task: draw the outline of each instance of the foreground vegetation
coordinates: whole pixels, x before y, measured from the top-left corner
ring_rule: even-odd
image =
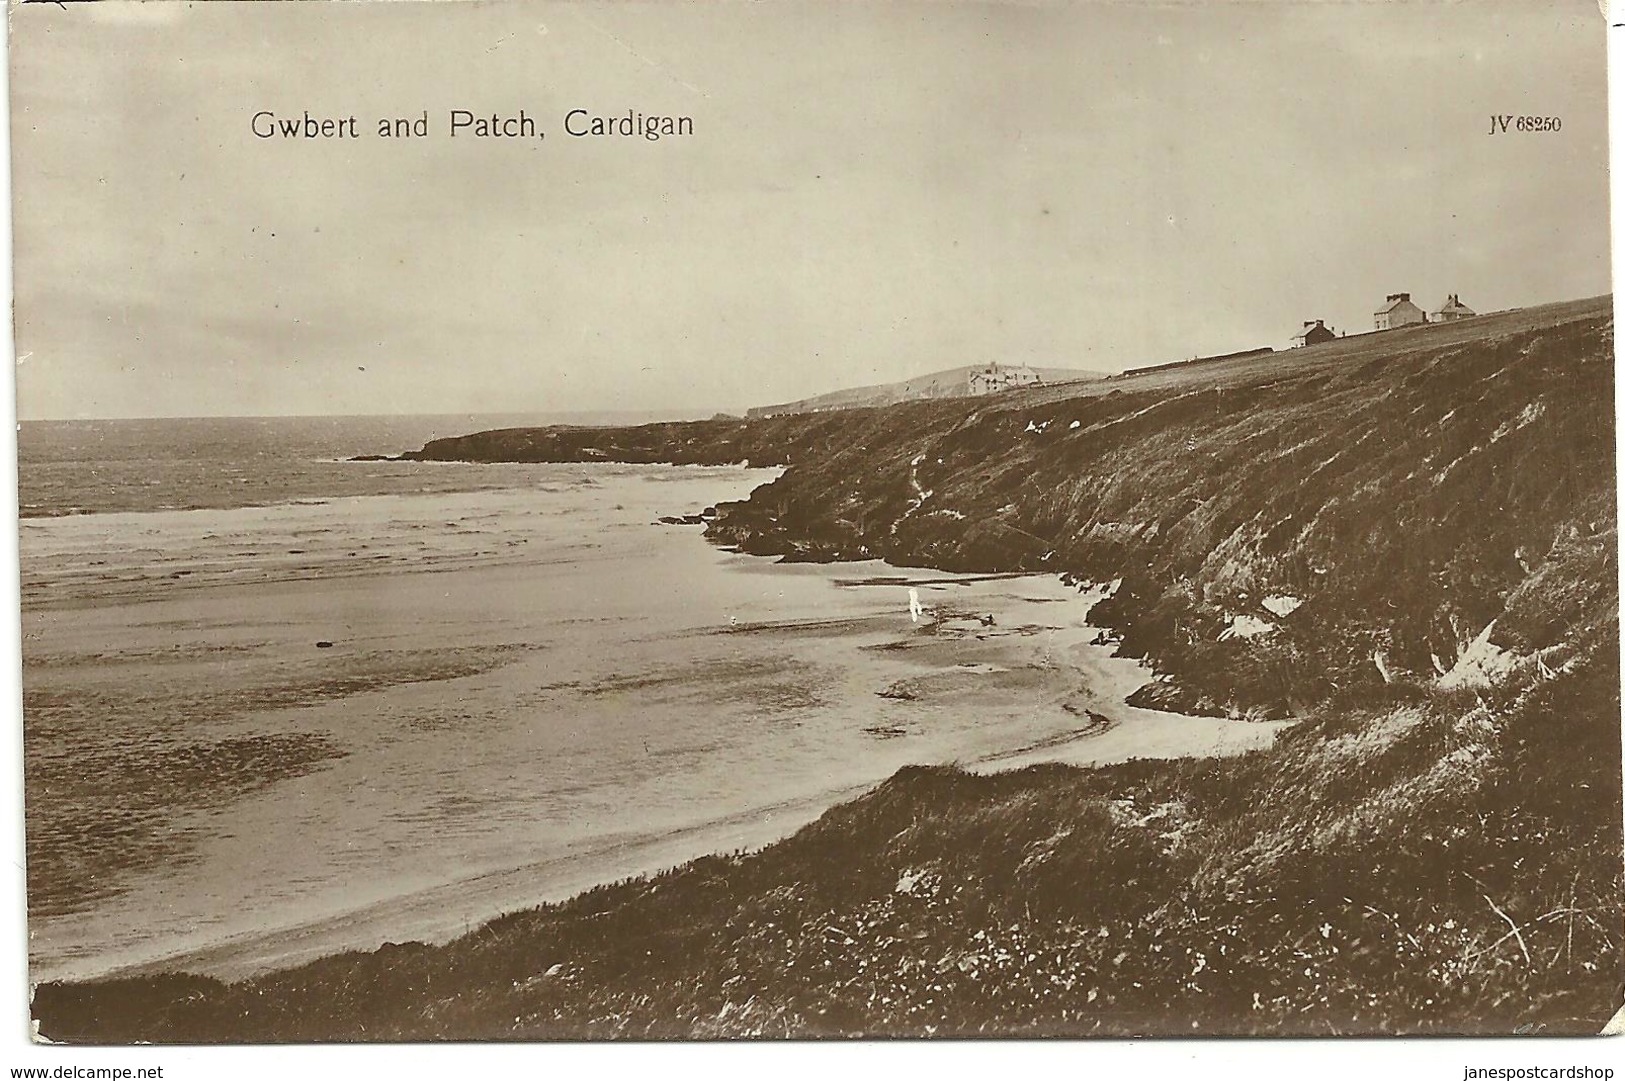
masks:
[[[34,1010],[52,1039],[181,1041],[694,1036],[1597,1032],[1618,1003],[1621,978],[1617,643],[1598,639],[1558,677],[1481,697],[1396,687],[1383,703],[1331,709],[1266,751],[1231,760],[1133,763],[1094,771],[1049,766],[981,778],[946,769],[911,769],[761,854],[703,859],[664,876],[599,889],[565,904],[502,918],[445,947],[400,946],[328,959],[233,986],[191,976],[40,988]]]
[[[191,975],[39,987],[33,1009],[51,1039],[157,1041],[694,1036],[1596,1032],[1620,1005],[1625,973],[1622,921],[1617,532],[1613,491],[1612,322],[1604,302],[1362,342],[1086,393],[1048,391],[761,421],[500,433],[426,448],[426,455],[693,460],[776,457],[790,468],[744,503],[719,508],[710,535],[748,550],[804,559],[883,555],[898,562],[990,570],[1049,569],[1081,582],[1122,582],[1096,614],[1126,649],[1168,673],[1138,696],[1158,703],[1300,719],[1272,749],[1234,759],[1133,763],[1093,770],[1050,766],[982,778],[947,769],[911,769],[760,854],[720,856],[497,921],[441,948],[412,944],[335,957],[231,986]]]

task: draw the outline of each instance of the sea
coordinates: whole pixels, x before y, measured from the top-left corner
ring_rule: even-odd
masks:
[[[417,448],[428,439],[548,418],[356,417],[40,422],[19,427],[19,478],[26,838],[31,976],[35,981],[178,969],[233,978],[332,952],[409,940],[444,941],[494,917],[712,852],[752,849],[785,835],[913,762],[996,768],[1091,749],[1094,758],[1183,753],[1264,729],[1111,708],[1139,671],[1128,661],[1112,673],[1087,621],[1088,599],[1051,576],[956,575],[883,564],[788,565],[711,545],[699,527],[662,522],[745,497],[780,474],[761,468],[348,461]],[[1133,720],[1102,735],[1101,711]]]
[[[554,414],[482,414],[25,421],[18,428],[18,493],[21,518],[121,511],[147,512],[272,505],[349,495],[408,495],[521,486],[532,473],[522,466],[489,465],[475,473],[456,465],[375,462],[360,470],[347,459],[363,455],[394,455],[418,449],[430,440],[481,431],[552,424],[603,425],[695,418],[636,412],[579,412]]]

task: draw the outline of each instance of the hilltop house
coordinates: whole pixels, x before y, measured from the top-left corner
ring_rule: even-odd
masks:
[[[1450,294],[1445,304],[1430,316],[1430,321],[1437,322],[1449,322],[1472,317],[1478,313],[1461,303],[1457,294]]]
[[[1335,331],[1325,325],[1323,320],[1318,319],[1311,321],[1304,321],[1302,329],[1292,337],[1291,344],[1293,348],[1303,347],[1333,340],[1337,337]]]
[[[969,395],[985,395],[1011,388],[1038,384],[1042,382],[1038,373],[1026,364],[1010,367],[1004,366],[995,361],[983,367],[972,369],[968,376],[967,387]]]
[[[1409,293],[1387,294],[1386,302],[1374,314],[1375,329],[1379,331],[1392,329],[1413,324],[1424,324],[1428,321],[1426,313],[1411,301]]]

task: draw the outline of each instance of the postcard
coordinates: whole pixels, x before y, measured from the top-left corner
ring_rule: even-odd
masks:
[[[1617,513],[1605,26],[1594,3],[735,2],[229,3],[112,0],[9,9],[28,1010],[38,1040],[65,1045],[1145,1036],[1596,1035],[1620,1009],[1624,979]]]

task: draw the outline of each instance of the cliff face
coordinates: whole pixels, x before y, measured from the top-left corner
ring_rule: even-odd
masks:
[[[1050,571],[1083,581],[1123,583],[1095,617],[1121,635],[1126,654],[1147,657],[1174,678],[1142,691],[1142,699],[1169,706],[1281,715],[1344,690],[1401,679],[1432,680],[1460,664],[1502,663],[1505,650],[1546,663],[1616,611],[1611,300],[1603,298],[1125,379],[829,413],[604,429],[522,429],[437,441],[412,458],[436,459],[776,464],[790,467],[779,480],[720,510],[707,534],[745,551],[799,561],[884,557],[897,564],[984,571]]]
[[[798,559],[884,557],[900,564],[983,570],[1050,570],[1097,582],[1122,579],[1122,588],[1095,615],[1123,635],[1125,649],[1177,674],[1187,693],[1156,687],[1166,701],[1278,712],[1344,688],[1402,677],[1431,679],[1453,668],[1493,621],[1480,655],[1495,646],[1523,653],[1564,649],[1566,638],[1613,616],[1616,607],[1611,318],[1598,312],[1561,323],[1432,347],[1420,336],[1356,363],[1279,370],[1230,385],[1195,385],[1030,403],[1016,398],[981,408],[897,408],[856,420],[824,453],[796,461],[779,481],[722,510],[712,535],[749,551]]]

